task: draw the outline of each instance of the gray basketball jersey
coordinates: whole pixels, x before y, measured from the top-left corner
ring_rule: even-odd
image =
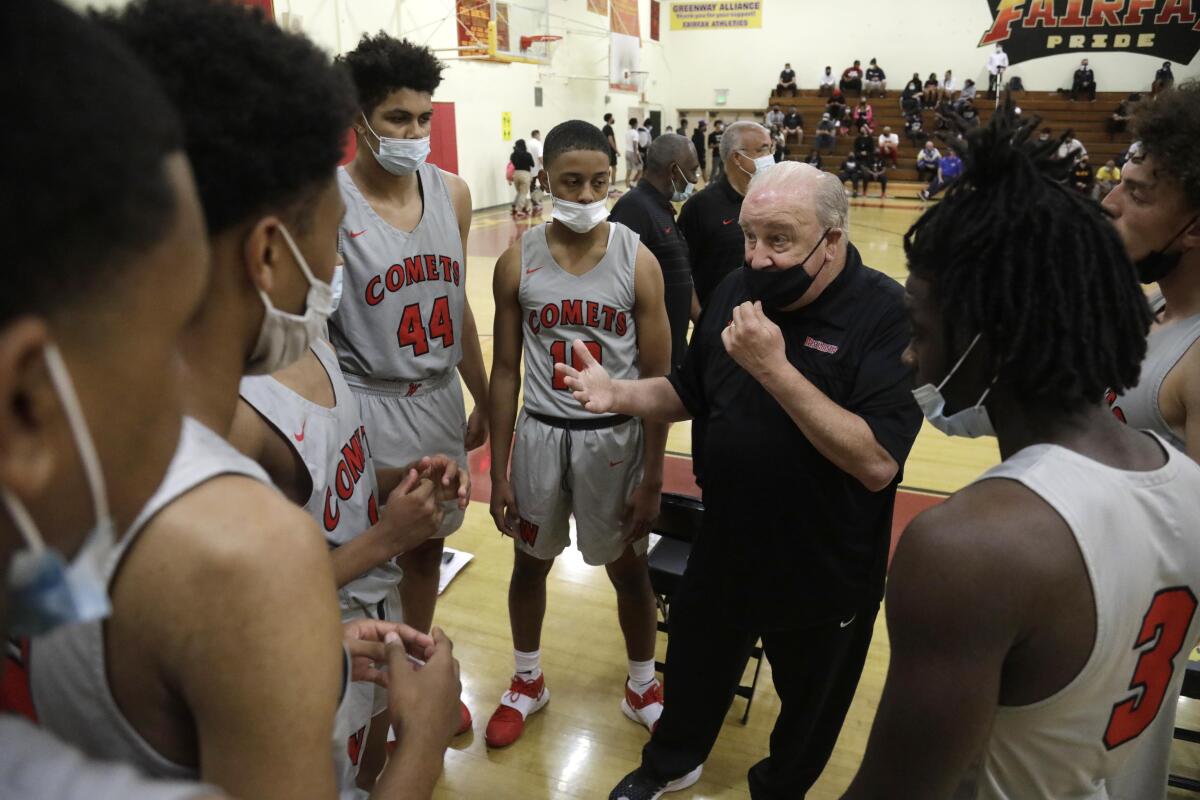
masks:
[[[80,748],[87,756],[129,764],[148,776],[192,780],[198,775],[194,768],[176,764],[161,756],[124,717],[110,691],[106,669],[103,621],[96,621],[61,628],[31,641],[29,663],[32,698],[40,723],[58,737]],[[265,472],[214,432],[192,418],[185,418],[178,446],[163,481],[116,548],[107,566],[106,579],[110,583],[124,558],[150,521],[164,508],[183,495],[211,479],[226,474],[241,475],[270,484]]]
[[[1147,340],[1147,351],[1137,386],[1120,396],[1110,393],[1107,398],[1114,415],[1135,428],[1153,430],[1181,452],[1186,452],[1186,443],[1181,432],[1171,428],[1162,415],[1159,399],[1160,390],[1167,375],[1200,337],[1200,315],[1195,315],[1151,332]],[[1161,299],[1156,298],[1153,304],[1161,307]]]
[[[366,429],[362,420],[357,400],[345,382],[331,346],[322,340],[311,346],[333,386],[335,407],[328,408],[309,401],[270,376],[244,377],[241,382],[240,394],[287,442],[307,468],[311,479],[311,493],[303,508],[318,522],[331,548],[345,544],[369,529],[379,518],[378,485]],[[377,604],[402,578],[401,568],[390,562],[370,570],[341,589],[343,608],[348,607],[350,598],[366,604]]]
[[[342,367],[348,374],[400,382],[424,382],[454,369],[461,359],[465,292],[465,261],[457,216],[440,169],[426,162],[418,170],[424,205],[423,216],[413,232],[403,232],[383,220],[370,206],[344,167],[338,169],[338,181],[346,211],[339,233],[339,250],[344,259],[343,296],[329,323],[329,333]]]
[[[634,317],[635,289],[635,262],[640,239],[634,232],[620,223],[610,222],[608,249],[597,265],[583,275],[573,275],[555,263],[546,241],[550,223],[530,229],[522,238],[522,270],[518,294],[523,317],[524,359],[524,406],[531,412],[554,417],[596,419],[595,415],[583,409],[554,370],[555,363],[565,362],[581,368],[572,354],[572,340],[582,340],[594,358],[601,363],[614,379],[636,379],[638,350]]]

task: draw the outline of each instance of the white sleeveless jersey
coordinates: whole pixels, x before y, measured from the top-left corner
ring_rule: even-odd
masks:
[[[1068,525],[1083,557],[1095,598],[1096,636],[1092,653],[1078,675],[1061,692],[1028,706],[1001,706],[997,711],[978,776],[978,797],[986,800],[1040,798],[1075,800],[1110,797],[1108,781],[1118,774],[1134,754],[1156,743],[1147,733],[1164,715],[1173,717],[1189,654],[1200,638],[1200,536],[1200,467],[1156,437],[1168,455],[1168,463],[1151,472],[1128,472],[1109,468],[1067,449],[1045,444],[1026,448],[983,475],[980,480],[1002,478],[1020,482],[1051,505]],[[1163,753],[1157,791],[1138,798],[1161,796],[1165,790],[1167,755]]]
[[[153,777],[195,779],[196,769],[177,764],[161,756],[124,717],[111,693],[107,677],[103,623],[96,621],[60,628],[30,642],[29,669],[33,704],[40,723],[61,739],[75,745],[90,757],[126,763]],[[267,473],[214,432],[192,418],[185,418],[178,447],[163,481],[116,548],[108,564],[106,579],[110,583],[124,558],[151,520],[169,504],[207,481],[222,475],[241,475],[269,484]]]
[[[341,365],[347,374],[400,382],[427,382],[454,369],[461,359],[465,294],[465,261],[458,221],[444,178],[436,166],[425,163],[417,170],[424,202],[422,219],[412,232],[401,231],[379,217],[361,193],[344,166],[338,169],[338,182],[346,210],[339,233],[339,251],[344,259],[343,296],[329,323],[329,333]]]
[[[335,407],[328,408],[307,400],[270,376],[244,377],[241,382],[240,394],[287,442],[309,471],[312,492],[303,507],[318,522],[331,548],[345,544],[369,529],[379,518],[378,485],[366,429],[362,421],[358,403],[345,382],[331,346],[322,340],[311,347],[329,378],[335,398]],[[392,561],[369,571],[341,589],[343,609],[353,601],[375,605],[401,580],[402,572]]]
[[[593,419],[597,416],[583,409],[554,370],[555,363],[568,362],[580,369],[572,353],[572,340],[582,340],[596,360],[600,362],[614,379],[636,379],[638,351],[634,316],[635,292],[635,263],[640,239],[633,231],[621,224],[611,221],[607,251],[601,260],[586,274],[575,276],[561,268],[551,256],[546,238],[550,223],[530,229],[522,238],[522,269],[518,295],[523,317],[524,377],[524,406],[533,413],[562,418]]]

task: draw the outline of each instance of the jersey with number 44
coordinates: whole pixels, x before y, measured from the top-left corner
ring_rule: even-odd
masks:
[[[1170,748],[1170,738],[1155,736],[1155,729],[1172,725],[1189,655],[1200,637],[1200,535],[1200,466],[1154,435],[1169,461],[1156,471],[1131,472],[1114,469],[1065,448],[1044,444],[1027,447],[984,474],[979,480],[1006,479],[1019,482],[1049,504],[1067,524],[1076,541],[1092,588],[1096,618],[1096,639],[1089,658],[1072,682],[1051,697],[1027,706],[999,706],[977,778],[978,798],[1109,798],[1112,778],[1119,777],[1132,758],[1160,763],[1160,772],[1136,798],[1162,797],[1165,792],[1167,753],[1147,753],[1147,748]]]
[[[329,333],[343,371],[352,375],[401,382],[426,382],[457,367],[462,355],[461,339],[465,304],[465,261],[457,216],[444,179],[438,167],[425,163],[417,170],[423,201],[423,216],[413,231],[404,232],[382,219],[369,204],[344,166],[338,169],[338,183],[346,209],[339,233],[339,251],[344,259],[343,294],[338,308],[329,320]]]
[[[634,316],[635,292],[635,263],[640,240],[636,233],[619,223],[611,222],[606,253],[594,267],[580,276],[568,272],[556,263],[546,242],[550,223],[530,229],[522,238],[521,274],[518,294],[523,320],[524,374],[524,404],[530,412],[561,418],[595,419],[595,415],[583,409],[573,397],[562,377],[555,372],[554,364],[566,362],[578,369],[584,368],[572,350],[572,342],[579,339],[613,379],[636,379],[638,349]]]

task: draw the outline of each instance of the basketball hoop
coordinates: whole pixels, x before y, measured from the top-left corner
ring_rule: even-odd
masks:
[[[533,35],[531,36],[521,36],[519,41],[521,54],[547,64],[551,61],[555,47],[562,37],[557,35]]]

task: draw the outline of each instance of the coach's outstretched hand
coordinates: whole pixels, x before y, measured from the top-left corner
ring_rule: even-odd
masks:
[[[578,370],[565,363],[555,364],[555,370],[563,379],[575,398],[587,411],[598,414],[608,413],[613,410],[616,398],[615,385],[611,378],[601,365],[596,361],[581,340],[572,341],[573,363],[583,365],[583,370]]]

